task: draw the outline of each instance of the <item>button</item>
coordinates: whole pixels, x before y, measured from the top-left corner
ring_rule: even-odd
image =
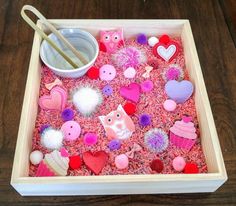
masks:
[[[119,140],[115,139],[116,140],[111,140],[109,144],[109,146],[108,146],[111,151],[120,149],[121,145],[121,142]]]
[[[107,96],[110,96],[112,94],[113,90],[111,86],[110,85],[106,85],[102,90],[103,94]]]
[[[69,121],[65,122],[62,126],[61,129],[64,135],[64,139],[70,141],[76,140],[79,136],[81,131],[80,125],[77,122],[73,121]]]
[[[101,80],[110,81],[114,79],[116,75],[116,68],[115,70],[114,66],[107,64],[105,65],[104,65],[100,68],[99,73],[100,78]]]

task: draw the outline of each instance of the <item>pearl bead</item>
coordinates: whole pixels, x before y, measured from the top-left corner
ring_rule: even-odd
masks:
[[[43,153],[41,151],[37,150],[36,150],[32,152],[31,151],[30,157],[30,161],[33,165],[37,165],[42,161],[43,157]]]
[[[165,110],[170,112],[175,110],[177,106],[176,102],[170,99],[166,100],[163,104],[163,106]]]
[[[183,157],[179,156],[177,157],[175,157],[172,163],[173,168],[177,171],[180,172],[184,170],[186,163]]]
[[[115,160],[115,164],[118,169],[124,169],[128,167],[129,162],[128,158],[125,154],[121,154],[121,155],[116,156]]]
[[[148,45],[152,47],[157,43],[159,42],[158,38],[153,36],[154,37],[150,37],[148,40]]]

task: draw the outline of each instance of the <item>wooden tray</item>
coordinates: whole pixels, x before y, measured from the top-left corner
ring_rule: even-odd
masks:
[[[11,185],[22,195],[91,195],[114,194],[134,194],[157,193],[183,193],[206,192],[213,192],[223,184],[227,180],[227,176],[216,130],[208,98],[195,45],[189,21],[187,20],[94,20],[49,20],[58,28],[80,28],[88,31],[96,37],[100,29],[110,29],[120,27],[124,28],[124,34],[126,38],[140,33],[141,31],[149,36],[167,34],[177,36],[181,36],[184,49],[185,61],[191,80],[195,86],[195,101],[201,136],[201,142],[209,173],[205,174],[168,174],[146,175],[79,176],[53,177],[29,177],[29,155],[31,151],[32,143],[32,138],[38,107],[38,101],[39,95],[41,62],[39,56],[40,44],[42,40],[36,32],[34,38],[23,105],[13,166],[11,181]],[[39,20],[36,25],[48,32]]]

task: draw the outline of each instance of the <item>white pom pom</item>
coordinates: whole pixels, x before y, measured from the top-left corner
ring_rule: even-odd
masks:
[[[81,114],[85,116],[90,116],[97,108],[102,102],[103,100],[101,92],[98,90],[87,86],[85,87],[81,87],[76,90],[75,91],[73,95],[72,100],[75,105]]]
[[[48,129],[45,129],[41,136],[41,144],[45,147],[49,149],[59,149],[62,145],[63,137],[63,135],[62,131],[51,128],[46,128]]]
[[[155,44],[159,42],[158,38],[153,36],[154,37],[150,37],[148,40],[148,42],[149,46],[153,47]]]
[[[37,165],[42,161],[43,157],[43,153],[41,151],[37,150],[36,150],[32,152],[31,152],[30,156],[30,160],[33,165]]]

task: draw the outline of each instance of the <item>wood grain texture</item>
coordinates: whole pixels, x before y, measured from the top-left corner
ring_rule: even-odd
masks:
[[[108,1],[102,0],[95,1],[89,0],[63,0],[57,1],[49,0],[45,1],[27,0],[0,0],[0,121],[0,205],[115,205],[177,205],[236,205],[236,134],[235,130],[236,126],[236,71],[235,67],[236,51],[231,29],[227,21],[231,21],[235,26],[235,19],[227,9],[231,9],[235,11],[236,5],[236,1],[204,0],[192,0],[191,2],[184,0],[161,0],[157,1],[151,0],[119,0]],[[190,20],[196,45],[204,76],[223,153],[229,178],[228,182],[216,192],[211,194],[151,195],[104,196],[62,197],[28,197],[26,198],[19,196],[9,184],[17,133],[29,62],[33,36],[33,32],[29,26],[24,23],[19,14],[21,7],[26,4],[30,4],[36,7],[48,18],[70,19],[89,18],[102,18],[106,19],[113,18],[130,18],[145,19],[158,18],[162,19],[175,18],[185,18]]]

